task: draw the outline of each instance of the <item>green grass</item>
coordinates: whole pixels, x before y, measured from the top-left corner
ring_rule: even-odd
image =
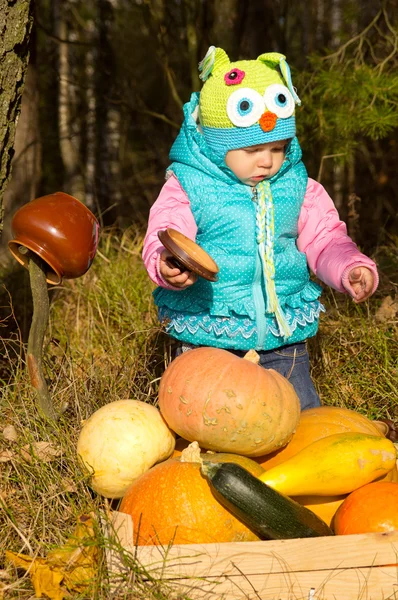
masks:
[[[346,407],[360,412],[373,419],[388,418],[395,419],[398,415],[398,318],[382,322],[375,319],[379,302],[376,297],[363,305],[355,305],[349,299],[337,298],[335,294],[329,293],[325,303],[328,309],[327,316],[322,316],[319,334],[310,344],[313,357],[313,375],[323,403]]]
[[[13,459],[0,463],[0,559],[3,563],[5,549],[44,556],[51,547],[62,544],[73,529],[78,515],[104,509],[103,499],[95,496],[87,485],[87,475],[81,468],[76,456],[76,445],[82,422],[99,407],[114,400],[128,398],[156,402],[157,382],[163,369],[162,340],[151,298],[152,288],[140,258],[142,239],[134,230],[120,235],[110,231],[103,235],[100,250],[90,271],[80,279],[66,282],[50,292],[51,300],[50,322],[44,352],[46,373],[52,398],[58,410],[66,402],[69,407],[56,425],[48,425],[39,418],[35,407],[36,399],[25,368],[24,345],[26,333],[20,325],[31,320],[31,306],[21,288],[29,283],[23,268],[12,266],[11,273],[4,273],[4,279],[14,291],[18,305],[6,306],[10,296],[5,292],[2,299],[4,329],[6,333],[2,340],[1,378],[2,382],[0,405],[2,417],[0,430],[0,452],[9,451]],[[22,457],[21,449],[42,441],[51,443],[60,455],[47,462],[37,455],[28,462]],[[32,590],[29,578],[15,580],[13,572],[12,582],[6,581],[6,597],[31,598]],[[137,573],[133,598],[166,598],[158,587],[144,581]],[[92,597],[108,597],[106,577],[101,567]],[[18,435],[17,441],[6,441],[1,434],[5,425],[13,425]],[[0,563],[0,569],[7,566]]]
[[[159,379],[168,361],[167,342],[158,325],[151,295],[153,287],[141,262],[142,235],[134,229],[122,233],[107,230],[102,236],[99,252],[90,271],[79,280],[69,281],[51,291],[51,314],[45,348],[45,368],[51,394],[57,409],[67,402],[68,408],[56,425],[48,425],[37,416],[35,396],[25,368],[25,350],[32,308],[26,271],[16,264],[1,273],[4,286],[0,296],[3,315],[0,322],[3,331],[0,365],[1,392],[0,463],[0,587],[5,586],[5,598],[32,598],[32,588],[29,577],[20,578],[4,562],[4,551],[10,550],[43,556],[53,547],[63,543],[73,529],[78,515],[92,511],[105,511],[110,505],[90,490],[85,473],[77,460],[75,449],[82,422],[99,407],[116,399],[131,398],[156,403]],[[383,273],[380,290],[367,304],[356,306],[343,296],[329,292],[323,298],[329,312],[321,318],[320,334],[310,344],[314,380],[324,403],[352,408],[372,418],[398,417],[398,372],[397,316],[381,321],[376,319],[378,308],[384,296],[395,293],[391,273],[397,272],[398,260],[395,252],[389,248],[383,255]],[[144,578],[144,572],[131,555],[126,560],[131,569],[128,591],[115,597],[144,599],[180,597],[166,583]],[[91,594],[81,597],[109,598],[109,584],[102,560]],[[34,451],[36,442],[50,442],[58,454],[49,460]],[[2,432],[6,425],[13,425],[18,435],[16,442],[5,439]],[[28,462],[23,454],[23,447],[32,455]],[[105,541],[99,533],[98,542],[103,548]]]

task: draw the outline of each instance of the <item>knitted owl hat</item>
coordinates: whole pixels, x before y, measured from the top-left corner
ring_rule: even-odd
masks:
[[[262,54],[255,60],[246,60],[231,63],[225,51],[211,46],[203,60],[199,64],[200,78],[205,82],[200,93],[199,108],[199,118],[206,142],[216,156],[224,160],[226,153],[230,150],[281,140],[293,138],[296,133],[294,110],[296,104],[301,104],[292,83],[290,69],[284,55],[275,52]]]

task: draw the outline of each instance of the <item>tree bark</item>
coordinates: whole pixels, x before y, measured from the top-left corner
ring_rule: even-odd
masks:
[[[32,0],[0,0],[0,13],[2,17],[0,23],[0,85],[1,93],[0,116],[0,233],[2,229],[3,217],[3,197],[10,176],[16,125],[19,116],[23,86],[29,58],[29,40],[33,21],[32,12],[33,4]]]
[[[79,200],[84,201],[85,193],[83,178],[80,167],[80,159],[81,129],[77,131],[76,121],[77,86],[74,82],[74,74],[70,64],[70,45],[67,43],[69,39],[69,32],[66,20],[66,6],[60,2],[57,26],[57,34],[60,40],[66,40],[58,44],[59,70],[59,92],[58,113],[60,146],[61,154],[65,169],[65,174],[64,187],[71,195],[77,197]]]
[[[114,82],[113,74],[115,69],[114,56],[110,36],[114,15],[115,0],[97,0],[97,19],[96,28],[98,33],[95,72],[95,115],[96,123],[95,192],[102,225],[107,224],[113,225],[117,217],[117,204],[120,198],[114,174],[117,178],[117,169],[116,164],[118,157],[119,135],[120,128],[116,109],[111,109],[111,99]]]
[[[200,90],[200,82],[198,68],[198,63],[200,59],[198,56],[198,48],[197,25],[199,18],[200,4],[192,0],[184,0],[184,15],[185,19],[188,53],[188,58],[190,73],[192,90]]]
[[[15,212],[24,204],[39,196],[39,189],[41,173],[41,146],[39,122],[39,96],[37,71],[32,59],[32,51],[26,75],[20,113],[14,141],[14,154],[12,162],[12,173],[7,185],[4,198],[3,246],[12,237],[11,223]]]
[[[238,51],[240,45],[241,31],[241,21],[240,16],[242,11],[245,10],[244,4],[236,0],[222,0],[219,2],[211,3],[211,8],[213,12],[212,18],[211,37],[213,45],[222,47],[227,53],[231,61],[239,60]],[[249,51],[248,56],[251,56]]]
[[[96,98],[95,89],[96,53],[94,45],[89,47],[86,53],[84,66],[85,66],[86,83],[85,88],[85,103],[87,115],[86,120],[85,172],[86,188],[85,196],[86,204],[92,211],[96,210],[95,176],[96,170]],[[96,29],[95,20],[92,18],[87,21],[86,28],[88,36],[92,40],[96,39],[97,34]]]

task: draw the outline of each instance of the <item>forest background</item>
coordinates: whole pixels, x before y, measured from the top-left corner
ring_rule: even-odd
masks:
[[[46,365],[50,388],[59,385],[64,359],[91,361],[101,378],[94,356],[106,355],[110,387],[100,401],[131,394],[156,401],[156,387],[151,386],[165,367],[158,340],[162,338],[151,298],[152,285],[146,275],[140,256],[149,210],[163,184],[169,150],[182,122],[182,107],[194,90],[199,90],[198,64],[211,44],[225,49],[232,60],[256,56],[268,50],[286,54],[302,104],[297,110],[298,134],[309,176],[321,181],[330,193],[350,235],[363,251],[377,260],[381,285],[372,301],[357,309],[342,296],[325,296],[328,316],[321,320],[320,335],[312,341],[313,371],[322,398],[331,403],[343,403],[341,388],[347,389],[347,401],[359,402],[362,411],[390,416],[396,413],[398,371],[394,361],[397,351],[398,179],[396,175],[398,149],[398,6],[395,1],[310,0],[306,3],[226,0],[34,0],[0,0],[0,52],[2,100],[0,107],[0,204],[4,204],[2,243],[0,249],[0,322],[4,347],[0,359],[0,375],[15,394],[15,375],[24,370],[24,356],[32,312],[28,273],[12,261],[6,245],[11,236],[11,220],[17,209],[32,199],[60,190],[79,198],[98,216],[102,234],[94,268],[77,292],[74,282],[51,287],[52,333],[45,344],[56,346],[60,362]],[[359,370],[351,364],[358,392],[336,377],[337,369],[348,365],[345,350],[360,362],[363,355],[381,357]],[[373,327],[375,347],[363,351],[365,316],[368,342]],[[123,371],[141,373],[137,380],[111,378]],[[101,330],[105,331],[89,340],[81,340],[82,331]],[[344,323],[349,339],[332,330]],[[83,318],[80,294],[84,292],[87,311]],[[389,375],[386,381],[377,376],[380,367]],[[113,353],[115,343],[124,355],[118,359]],[[71,393],[69,374],[64,385],[67,395]],[[61,320],[70,313],[71,323]],[[324,358],[329,350],[334,358]],[[137,345],[143,331],[146,337]],[[126,385],[116,389],[122,379]]]
[[[309,176],[321,181],[332,197],[354,241],[379,264],[380,287],[371,301],[356,306],[346,296],[325,291],[323,299],[328,311],[321,318],[319,334],[310,343],[313,379],[324,403],[354,409],[372,418],[398,418],[398,208],[398,4],[393,0],[382,2],[367,0],[273,0],[83,0],[0,0],[0,202],[5,208],[0,254],[0,483],[0,596],[7,591],[7,597],[32,598],[31,584],[5,571],[3,552],[10,549],[39,555],[64,542],[78,515],[102,506],[103,500],[93,494],[75,453],[82,422],[101,405],[124,397],[157,403],[158,382],[167,361],[151,294],[153,288],[140,259],[148,212],[163,183],[169,150],[182,121],[182,107],[193,90],[200,90],[197,66],[211,44],[225,49],[232,60],[256,57],[263,52],[276,51],[286,54],[302,104],[297,110],[298,134]],[[27,374],[25,359],[32,307],[28,272],[10,258],[7,248],[14,212],[30,200],[60,190],[78,197],[96,214],[102,226],[98,253],[86,276],[50,288],[51,312],[44,348],[44,369],[55,406],[66,408],[59,422],[49,427],[37,417],[36,398]],[[131,598],[172,598],[168,592],[154,594],[137,574]],[[107,579],[99,576],[97,598],[110,598]]]
[[[394,383],[380,387],[376,361],[365,370],[372,383],[352,366],[359,390],[353,394],[344,374],[336,379],[336,368],[326,368],[336,361],[337,368],[348,365],[343,346],[360,361],[362,350],[353,350],[353,339],[363,343],[364,317],[374,320],[366,325],[383,357],[378,360],[386,372],[397,351],[398,180],[396,173],[398,150],[398,4],[392,0],[310,0],[306,2],[217,0],[0,0],[0,51],[2,102],[0,108],[0,204],[5,206],[0,218],[3,229],[0,247],[0,324],[4,348],[0,356],[0,377],[11,383],[24,360],[24,345],[28,338],[32,309],[28,273],[11,259],[6,243],[12,237],[11,220],[17,209],[34,198],[60,190],[79,198],[96,214],[101,224],[101,241],[95,264],[79,291],[85,291],[90,325],[85,327],[75,281],[50,288],[53,325],[65,327],[45,343],[57,344],[61,364],[46,365],[51,387],[59,380],[65,354],[84,347],[78,359],[105,354],[109,359],[109,381],[119,368],[109,333],[113,326],[117,345],[125,341],[121,368],[127,371],[143,348],[130,358],[132,340],[146,332],[143,364],[137,387],[131,379],[117,392],[108,391],[102,402],[118,394],[157,395],[150,383],[164,367],[162,356],[155,358],[159,328],[150,294],[153,288],[146,275],[140,256],[149,210],[163,184],[169,150],[181,126],[183,105],[194,90],[199,90],[198,64],[211,44],[225,49],[232,60],[255,57],[269,50],[286,54],[302,104],[297,110],[298,134],[309,176],[321,181],[332,197],[352,239],[379,265],[380,285],[376,296],[358,310],[341,295],[325,298],[328,310],[312,348],[317,388],[329,403],[342,402],[341,387],[347,387],[347,402],[356,397],[364,412],[395,414],[398,374],[396,366],[387,373]],[[106,331],[84,343],[80,337],[85,328],[93,332],[101,321]],[[349,340],[331,330],[342,325],[349,328]],[[378,350],[369,348],[364,355],[376,357]],[[68,313],[76,321],[61,323]],[[394,409],[385,400],[392,394]],[[58,339],[66,336],[62,352]],[[112,269],[113,280],[108,280],[108,269]],[[72,389],[68,377],[64,389]],[[335,358],[324,358],[329,350]]]
[[[30,56],[14,147],[12,171],[3,202],[5,210],[3,247],[10,236],[10,220],[16,209],[34,198],[60,189],[81,199],[97,214],[103,226],[117,226],[122,229],[134,223],[144,228],[150,207],[160,190],[168,162],[168,152],[182,121],[182,107],[194,90],[200,90],[197,66],[211,44],[225,48],[231,59],[253,58],[269,50],[286,54],[303,105],[297,109],[298,133],[309,175],[321,181],[332,196],[349,232],[365,252],[372,252],[379,246],[396,241],[398,182],[396,171],[398,152],[398,39],[396,3],[365,0],[316,0],[294,3],[287,0],[242,2],[238,0],[93,0],[37,0],[31,7],[33,22],[29,45]]]

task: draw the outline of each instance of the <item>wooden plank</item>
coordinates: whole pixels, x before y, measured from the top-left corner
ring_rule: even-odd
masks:
[[[398,532],[290,540],[175,546],[167,548],[159,546],[133,546],[132,519],[122,513],[113,513],[111,527],[119,542],[107,554],[108,569],[112,573],[126,576],[126,562],[120,561],[117,545],[129,553],[145,568],[149,577],[167,582],[181,593],[186,593],[191,599],[237,600],[241,598],[261,600],[398,600]]]
[[[180,576],[190,576],[200,571],[205,572],[211,571],[214,575],[223,574],[231,561],[238,561],[240,567],[246,574],[274,572],[284,572],[287,568],[292,571],[317,570],[336,568],[379,566],[398,563],[398,531],[392,535],[382,537],[378,534],[355,536],[342,536],[338,538],[322,538],[260,542],[247,542],[218,544],[175,546],[166,549],[159,546],[142,546],[137,548],[137,558],[142,564],[149,565],[161,564],[167,556],[167,568],[163,568],[165,578],[176,574]]]
[[[111,519],[102,516],[101,523],[107,540],[114,543],[105,545],[106,560],[109,573],[122,573],[127,570],[121,558],[122,550],[130,546],[133,539],[133,522],[130,516],[119,512],[113,512]]]
[[[202,578],[178,579],[168,583],[173,584],[176,594],[186,595],[193,600],[398,600],[398,580],[396,567],[374,567],[366,569],[352,569],[299,572],[292,572],[264,575],[250,575],[240,574],[236,577],[212,577]]]
[[[123,513],[113,513],[114,527],[118,532],[120,543],[125,549],[134,554],[143,565],[162,568],[165,577],[198,575],[198,572],[207,573],[211,570],[213,575],[225,574],[225,570],[231,561],[238,561],[241,569],[245,574],[275,572],[283,572],[287,569],[294,571],[314,570],[338,568],[378,566],[398,563],[398,532],[364,534],[356,535],[286,540],[195,545],[177,545],[167,548],[160,546],[134,546],[133,542],[131,518]],[[167,568],[163,565],[167,557]]]

